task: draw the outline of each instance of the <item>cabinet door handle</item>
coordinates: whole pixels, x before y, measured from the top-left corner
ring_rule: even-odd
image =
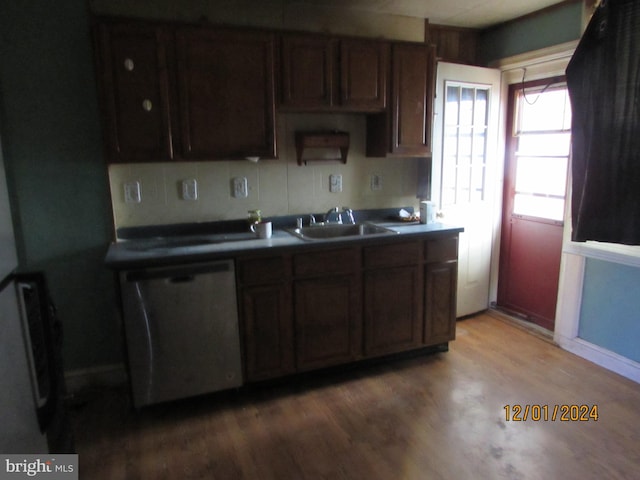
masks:
[[[126,58],[124,61],[124,66],[125,70],[129,71],[133,71],[135,65],[132,59],[130,58]]]
[[[153,106],[153,105],[151,101],[152,100],[146,99],[142,101],[142,107],[145,111],[149,112],[152,110]]]

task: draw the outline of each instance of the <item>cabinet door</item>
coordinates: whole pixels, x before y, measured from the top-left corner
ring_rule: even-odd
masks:
[[[163,32],[160,28],[141,25],[119,24],[121,25],[101,24],[98,28],[98,71],[106,133],[105,139],[109,161],[118,162],[166,161],[173,158],[173,154],[170,125],[169,88],[167,71],[166,42]]]
[[[334,77],[336,73],[335,54],[336,43],[333,39],[321,36],[293,35],[284,35],[282,39],[282,90],[281,107],[286,109],[301,110],[317,110],[328,109],[334,105],[334,86],[336,82]]]
[[[367,40],[349,40],[340,41],[340,92],[341,106],[349,110],[364,111],[381,111],[386,108],[387,94],[388,56],[389,47],[387,43]]]
[[[183,28],[176,32],[178,68],[179,113],[182,156],[187,159],[229,159],[253,156],[272,158],[276,156],[274,78],[274,39],[271,33]]]
[[[422,342],[422,283],[421,268],[417,266],[404,266],[370,271],[365,274],[364,281],[364,356],[373,356],[397,352],[419,347]]]
[[[455,338],[456,316],[457,261],[426,264],[425,281],[426,288],[425,295],[425,328],[424,341],[425,345],[432,345],[447,342]]]
[[[247,381],[256,381],[283,376],[293,372],[295,368],[294,359],[293,321],[291,311],[291,288],[290,283],[283,284],[249,287],[243,288],[241,292],[241,312],[244,335],[245,369]]]
[[[391,153],[407,155],[431,155],[431,129],[433,110],[433,86],[435,69],[434,50],[432,46],[417,44],[397,44],[393,46],[392,61],[392,70]]]
[[[361,325],[358,279],[353,275],[343,275],[296,281],[294,289],[295,295],[295,321],[297,364],[298,370],[307,370],[350,362],[358,358],[361,351]]]

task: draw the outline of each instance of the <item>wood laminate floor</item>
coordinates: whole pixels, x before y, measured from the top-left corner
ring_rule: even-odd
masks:
[[[640,479],[640,385],[603,369],[503,321],[484,314],[458,322],[457,339],[451,343],[449,352],[299,379],[281,385],[214,395],[133,411],[125,389],[100,392],[73,406],[72,413],[82,479],[215,479],[226,480],[361,479],[365,480],[466,479]],[[555,405],[597,405],[598,421],[570,421],[550,420]],[[549,421],[507,421],[504,405],[533,405],[548,406]]]

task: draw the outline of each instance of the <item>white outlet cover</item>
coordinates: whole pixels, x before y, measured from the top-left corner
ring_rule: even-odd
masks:
[[[382,181],[381,176],[376,174],[372,174],[370,180],[370,187],[372,191],[377,191],[382,189]]]
[[[198,196],[197,185],[197,179],[188,179],[182,181],[182,199],[184,200],[193,201],[197,200]]]
[[[124,193],[125,203],[141,203],[141,187],[139,181],[133,181],[124,183]]]
[[[331,174],[330,177],[329,190],[333,193],[337,193],[342,192],[342,175],[340,174]]]
[[[246,177],[236,177],[232,179],[232,196],[235,198],[248,198],[248,183]]]

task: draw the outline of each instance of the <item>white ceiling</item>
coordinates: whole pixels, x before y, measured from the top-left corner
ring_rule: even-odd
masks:
[[[484,28],[513,19],[558,3],[562,3],[562,0],[286,0],[291,4],[301,4],[367,11],[375,13],[392,14],[422,18],[428,18],[430,23],[454,26],[476,28]]]

